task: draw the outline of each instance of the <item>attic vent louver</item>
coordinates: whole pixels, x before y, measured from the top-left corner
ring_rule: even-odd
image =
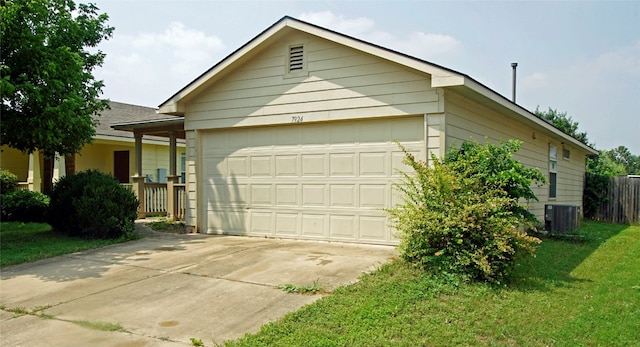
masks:
[[[303,61],[304,53],[304,45],[296,45],[294,46],[290,46],[289,51],[289,72],[300,71],[304,69]]]

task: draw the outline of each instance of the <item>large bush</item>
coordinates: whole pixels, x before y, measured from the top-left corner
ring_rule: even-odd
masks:
[[[467,152],[450,156],[444,162],[433,156],[431,166],[425,162],[416,160],[411,154],[405,151],[405,163],[414,169],[414,174],[404,174],[404,181],[396,186],[403,196],[403,202],[388,210],[395,227],[400,233],[400,253],[405,260],[431,271],[446,273],[459,273],[469,278],[498,283],[506,280],[518,256],[522,254],[532,254],[539,239],[528,235],[525,230],[532,227],[534,222],[529,215],[522,214],[518,199],[523,191],[516,187],[527,182],[492,169],[495,165],[504,169],[518,166],[516,161],[501,154],[509,151],[512,143],[500,149],[487,145],[477,151],[488,155],[481,159],[474,155],[467,156],[470,147],[462,146]],[[479,165],[478,171],[472,169],[472,165]],[[485,173],[479,172],[481,167],[487,169]]]
[[[0,169],[0,194],[8,194],[16,190],[18,182],[18,179],[16,175],[6,170]]]
[[[49,222],[55,229],[73,236],[78,236],[88,238],[109,238],[130,237],[134,229],[134,221],[137,215],[138,202],[133,192],[120,185],[113,176],[94,170],[90,170],[62,177],[55,185],[51,195],[51,202],[49,212]]]
[[[41,193],[25,190],[14,190],[12,193],[4,194],[0,197],[0,205],[2,221],[38,222],[37,223],[45,222],[46,218],[45,217],[50,200],[49,197]]]
[[[532,190],[532,184],[542,185],[547,182],[542,172],[536,168],[528,168],[513,158],[512,154],[520,150],[522,142],[515,140],[510,140],[497,146],[487,142],[484,146],[474,142],[465,142],[458,148],[454,148],[447,153],[444,162],[465,177],[479,181],[481,190],[500,190],[505,192],[507,196],[517,202],[521,199],[529,201],[538,199]],[[527,206],[515,203],[511,208],[512,212],[532,222],[537,222],[535,216],[527,210]]]

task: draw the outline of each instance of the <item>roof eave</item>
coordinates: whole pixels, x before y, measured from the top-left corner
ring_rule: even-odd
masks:
[[[506,108],[513,112],[517,113],[527,120],[541,127],[575,146],[580,148],[589,154],[594,155],[598,154],[598,151],[583,143],[540,118],[528,110],[517,104],[491,89],[471,78],[467,77],[464,82],[464,87],[468,88],[480,94],[501,106]]]

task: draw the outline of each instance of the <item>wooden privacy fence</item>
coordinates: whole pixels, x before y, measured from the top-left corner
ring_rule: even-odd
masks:
[[[618,177],[611,177],[607,197],[607,201],[601,205],[595,216],[597,220],[601,220],[607,222],[625,224],[640,224],[640,177],[634,177],[620,176]]]

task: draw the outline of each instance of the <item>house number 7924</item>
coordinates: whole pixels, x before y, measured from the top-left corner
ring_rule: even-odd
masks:
[[[299,123],[303,122],[303,116],[292,116],[291,118],[291,122],[294,123]]]

